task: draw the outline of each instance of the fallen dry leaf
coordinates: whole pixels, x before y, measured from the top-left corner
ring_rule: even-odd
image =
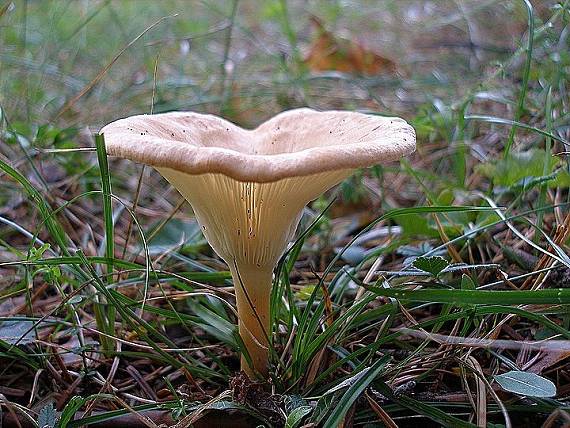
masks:
[[[311,15],[311,21],[316,29],[317,37],[313,40],[308,53],[304,59],[305,63],[311,71],[317,72],[328,71],[336,71],[347,73],[366,75],[391,74],[397,74],[397,69],[396,64],[392,60],[378,54],[362,45],[359,41],[351,39],[350,40],[336,36],[327,30],[321,20]]]

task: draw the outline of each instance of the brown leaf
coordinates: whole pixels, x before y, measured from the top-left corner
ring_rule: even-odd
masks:
[[[311,21],[315,26],[317,30],[317,36],[312,43],[307,56],[303,60],[310,70],[315,72],[330,71],[336,71],[347,73],[366,75],[391,74],[397,74],[397,69],[396,65],[392,60],[378,54],[367,48],[357,41],[352,39],[348,40],[334,35],[330,32],[326,30],[322,22],[317,17],[311,16]]]

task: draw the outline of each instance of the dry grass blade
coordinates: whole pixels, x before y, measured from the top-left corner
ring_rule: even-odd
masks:
[[[570,234],[570,214],[567,214],[562,224],[557,225],[553,240],[554,244],[560,247],[564,246]],[[540,274],[534,279],[530,277],[523,283],[521,289],[530,289],[534,290],[538,288],[548,273],[548,271]],[[537,271],[547,268],[554,265],[557,261],[552,259],[548,254],[543,254],[538,261],[533,271]],[[554,252],[555,250],[551,245],[548,249],[549,252]]]
[[[140,173],[138,179],[134,197],[131,209],[132,213],[135,214],[138,207],[141,191],[143,179],[145,171],[145,165],[142,165]],[[154,112],[154,106],[155,102],[156,90],[158,71],[158,65],[159,55],[157,55],[155,61],[154,65],[153,78],[153,89],[151,101],[150,112],[151,116]],[[127,251],[134,221],[134,217],[129,217],[129,223],[127,229],[125,241],[121,258],[124,259]]]
[[[370,406],[379,418],[382,423],[388,428],[398,428],[398,426],[393,420],[382,408],[369,394],[370,393],[366,392],[365,396]]]
[[[231,397],[231,391],[225,391],[218,396],[212,399],[202,405],[195,411],[181,419],[173,428],[187,428],[191,426],[204,416],[204,414],[208,409],[211,405],[215,403]]]
[[[477,426],[483,428],[487,427],[487,401],[486,386],[482,379],[484,376],[481,365],[479,363],[474,357],[470,356],[469,355],[468,360],[470,365],[479,375],[475,377],[476,383],[476,406]]]
[[[168,19],[178,16],[178,14],[174,14],[169,16],[163,17],[153,23],[121,49],[116,55],[97,75],[92,81],[83,88],[80,92],[67,102],[64,105],[53,119],[54,122],[58,119],[97,84],[106,74],[109,70],[123,54],[127,50],[148,32],[159,24]]]
[[[478,348],[503,349],[517,350],[526,349],[536,351],[563,351],[570,348],[570,340],[523,341],[495,339],[484,339],[450,336],[433,333],[429,333],[424,330],[403,329],[401,332],[413,337],[431,340],[440,344]]]
[[[116,400],[126,409],[143,425],[149,428],[159,428],[159,426],[152,421],[152,419],[140,413],[135,410],[125,402],[125,401],[118,397],[115,397],[115,401]]]
[[[455,263],[462,263],[463,259],[453,244],[450,243],[450,240],[446,233],[437,213],[433,213],[433,217],[436,223],[438,231],[443,242],[446,246],[448,252]]]
[[[0,8],[0,18],[1,18],[5,15],[12,3],[11,1],[6,1]]]

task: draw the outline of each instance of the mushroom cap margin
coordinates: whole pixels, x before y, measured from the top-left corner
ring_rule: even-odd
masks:
[[[253,130],[243,129],[217,116],[190,112],[176,112],[151,115],[140,115],[114,121],[101,129],[110,155],[128,159],[156,167],[164,167],[190,174],[221,173],[242,182],[271,182],[298,176],[306,176],[328,171],[366,167],[396,160],[415,151],[415,130],[401,118],[379,116],[347,111],[328,111],[320,112],[306,108],[282,112]]]

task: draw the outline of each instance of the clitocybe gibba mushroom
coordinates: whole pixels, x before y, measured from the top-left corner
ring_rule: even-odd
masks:
[[[273,270],[293,236],[305,205],[350,175],[353,170],[395,160],[415,150],[415,132],[403,119],[342,111],[319,112],[308,109],[298,109],[281,113],[253,130],[246,130],[216,116],[185,112],[134,116],[116,121],[102,128],[109,154],[154,166],[190,203],[205,236],[215,251],[229,266],[235,286],[240,335],[251,358],[251,367],[242,356],[242,369],[253,377],[256,372],[265,377],[268,372],[269,301]]]

